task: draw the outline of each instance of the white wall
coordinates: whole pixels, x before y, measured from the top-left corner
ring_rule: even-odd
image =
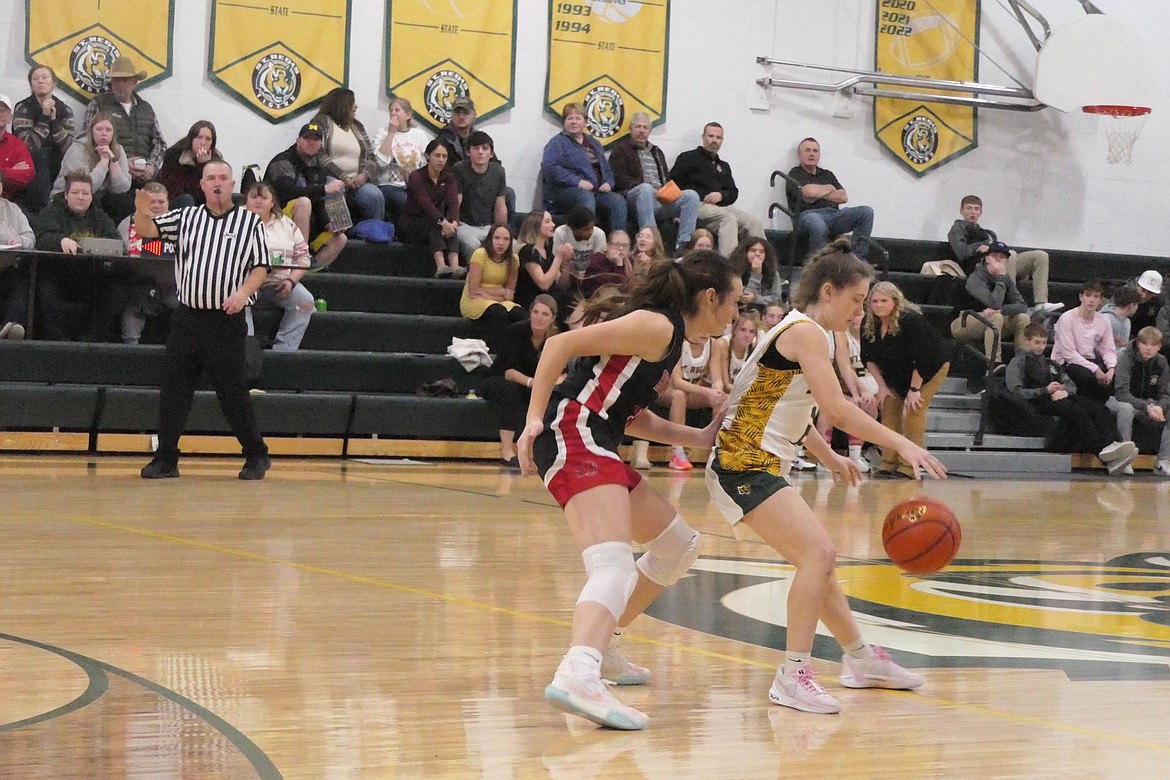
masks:
[[[902,168],[873,140],[871,100],[855,97],[851,119],[833,116],[838,99],[822,93],[772,89],[759,111],[756,55],[873,69],[872,17],[876,0],[673,0],[667,121],[654,136],[669,158],[697,144],[703,123],[715,119],[725,127],[724,157],[733,167],[741,193],[740,206],[763,215],[769,202],[783,194],[767,188],[770,170],[795,164],[794,144],[808,134],[821,140],[824,166],[833,170],[849,191],[852,202],[875,207],[877,235],[941,240],[957,213],[959,197],[972,192],[985,198],[985,223],[1012,244],[1163,256],[1168,241],[1165,215],[1170,209],[1170,153],[1165,142],[1170,124],[1170,101],[1164,100],[1170,78],[1163,77],[1158,100],[1128,167],[1105,165],[1105,142],[1094,119],[1078,114],[979,111],[979,148],[919,179]],[[213,86],[206,76],[210,0],[176,0],[174,76],[142,93],[158,111],[166,140],[178,140],[195,119],[211,119],[218,127],[221,149],[231,163],[263,163],[288,144],[307,115],[272,126]],[[522,210],[529,209],[543,145],[559,128],[542,113],[548,9],[547,0],[519,0],[515,109],[484,124],[494,138]],[[358,94],[359,116],[372,134],[385,119],[383,40],[385,3],[380,0],[353,0],[350,86]],[[1036,56],[1021,27],[996,0],[983,0],[982,48],[1015,76],[1030,79]],[[1170,4],[1162,0],[1096,0],[1099,7],[1134,30],[1162,71],[1170,70],[1170,51],[1160,44],[1170,26]],[[0,90],[18,100],[28,94],[24,56],[24,2],[3,0],[14,11],[0,21]],[[1055,27],[1083,13],[1075,0],[1031,0]],[[1008,85],[1009,80],[984,58],[979,68],[982,81]],[[782,214],[775,226],[788,227]]]

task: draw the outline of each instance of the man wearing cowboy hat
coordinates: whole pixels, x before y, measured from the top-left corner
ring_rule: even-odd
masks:
[[[88,104],[81,130],[86,133],[91,122],[98,113],[110,114],[118,140],[125,150],[132,179],[132,187],[129,192],[119,196],[105,195],[102,208],[113,217],[116,222],[134,212],[134,192],[143,184],[154,179],[161,166],[166,147],[153,106],[136,93],[137,84],[146,77],[146,72],[137,70],[131,57],[123,56],[115,60],[108,73],[109,90],[98,95]]]

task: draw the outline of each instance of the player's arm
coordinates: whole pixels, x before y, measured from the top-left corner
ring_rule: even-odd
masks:
[[[633,438],[654,441],[665,444],[693,448],[708,448],[713,446],[716,434],[723,415],[721,413],[713,414],[711,423],[702,429],[690,427],[669,421],[648,410],[644,410],[627,424],[625,432]]]
[[[844,479],[851,485],[858,485],[861,480],[861,473],[857,464],[833,451],[830,445],[815,427],[811,427],[804,439],[803,444],[809,453],[816,457],[818,461],[832,472],[835,479]]]

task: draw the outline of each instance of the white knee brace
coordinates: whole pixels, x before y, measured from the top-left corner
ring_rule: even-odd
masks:
[[[584,550],[582,554],[588,579],[577,600],[578,604],[587,601],[598,603],[607,608],[616,620],[620,618],[637,583],[637,573],[630,543],[612,541],[593,545]]]
[[[648,544],[646,553],[637,560],[637,567],[647,578],[661,586],[670,586],[685,574],[699,557],[700,534],[688,526],[679,514],[674,519],[661,534]]]

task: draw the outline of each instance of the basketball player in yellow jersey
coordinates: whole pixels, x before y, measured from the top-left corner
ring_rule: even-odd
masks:
[[[850,688],[914,689],[924,682],[922,677],[897,665],[882,648],[864,643],[835,574],[835,551],[828,533],[798,492],[786,480],[797,446],[802,444],[835,474],[856,485],[861,477],[855,462],[834,453],[812,424],[818,408],[832,426],[885,447],[893,447],[920,476],[920,470],[940,479],[947,475],[944,466],[924,449],[875,421],[844,397],[833,369],[831,331],[845,331],[851,318],[861,311],[872,279],[872,268],[851,253],[847,240],[840,239],[816,253],[807,264],[793,299],[794,309],[762,337],[733,384],[728,410],[707,466],[706,481],[713,500],[729,523],[743,522],[797,569],[789,590],[786,657],[768,694],[771,702],[813,713],[839,713],[841,705],[815,681],[809,663],[817,622],[821,619],[845,651],[840,682]]]

